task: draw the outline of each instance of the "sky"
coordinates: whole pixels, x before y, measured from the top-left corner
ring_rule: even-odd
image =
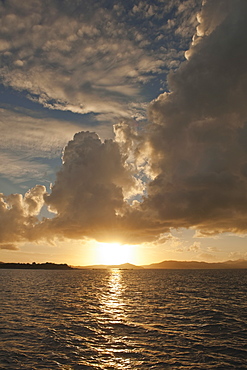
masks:
[[[247,0],[132,0],[97,0],[90,2],[83,0],[1,0],[0,6],[0,260],[4,262],[52,262],[76,265],[134,263],[139,265],[168,260],[222,261],[232,259],[247,258],[247,61]]]

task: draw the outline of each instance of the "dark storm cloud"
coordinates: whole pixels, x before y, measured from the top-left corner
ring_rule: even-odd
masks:
[[[187,54],[189,59],[176,73],[169,76],[170,93],[161,95],[156,101],[152,102],[149,110],[150,118],[154,124],[149,138],[153,151],[153,161],[160,174],[149,184],[149,197],[145,202],[148,208],[158,210],[160,219],[169,221],[172,227],[197,227],[206,232],[234,231],[245,232],[247,227],[246,216],[247,198],[246,157],[247,131],[246,121],[247,107],[245,103],[247,96],[247,49],[246,38],[247,26],[246,22],[247,6],[246,1],[207,1],[199,18],[201,23],[191,49]]]

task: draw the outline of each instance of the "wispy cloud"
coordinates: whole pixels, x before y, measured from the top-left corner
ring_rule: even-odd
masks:
[[[81,127],[70,122],[65,122],[52,119],[37,114],[36,116],[27,110],[20,110],[16,109],[13,111],[12,106],[4,108],[0,108],[0,133],[0,142],[1,150],[0,157],[1,161],[0,166],[0,175],[6,177],[12,181],[17,182],[25,180],[43,179],[45,173],[54,172],[54,168],[52,169],[49,164],[51,160],[61,157],[61,151],[69,139],[73,137],[74,133],[81,129]]]

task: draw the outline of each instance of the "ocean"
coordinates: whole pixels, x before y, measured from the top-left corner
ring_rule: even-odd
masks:
[[[1,307],[0,318],[0,369],[50,370],[55,369],[73,370],[86,369],[214,369],[247,369],[247,270],[70,270],[66,271],[52,270],[7,270],[0,270]]]

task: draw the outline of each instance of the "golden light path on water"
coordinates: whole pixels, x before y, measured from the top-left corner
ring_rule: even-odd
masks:
[[[123,298],[125,289],[122,279],[122,270],[118,269],[109,269],[109,276],[108,285],[102,293],[100,301],[101,303],[101,308],[103,315],[102,317],[105,321],[105,325],[109,326],[110,331],[112,327],[124,325],[127,323],[127,316],[125,312],[125,303]],[[128,358],[123,358],[123,354],[126,350],[119,345],[123,338],[114,335],[109,342],[102,351],[107,353],[112,357],[108,360],[107,367],[117,369],[122,369],[126,367],[131,364],[131,360]]]

